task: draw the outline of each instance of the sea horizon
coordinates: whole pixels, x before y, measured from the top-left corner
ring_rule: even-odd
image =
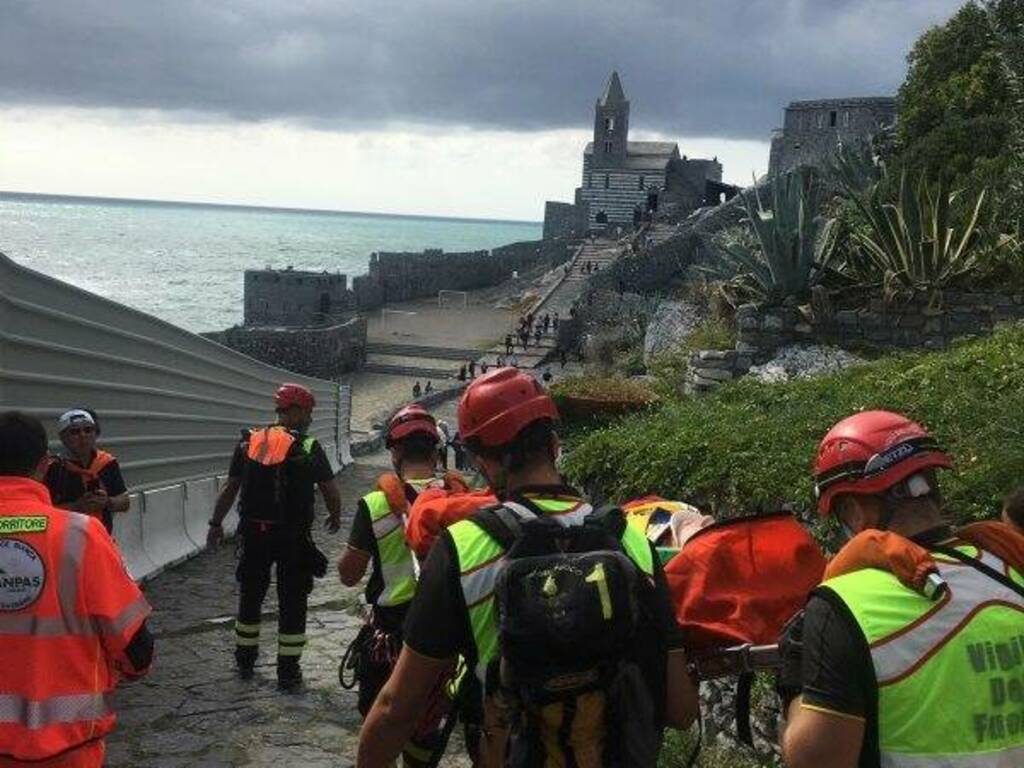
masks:
[[[30,202],[66,201],[83,204],[226,209],[245,211],[257,211],[336,216],[424,220],[463,223],[530,225],[542,226],[543,220],[513,219],[508,218],[456,216],[427,214],[296,207],[202,201],[168,200],[153,198],[135,198],[53,193],[28,192],[13,190],[0,190],[0,198]]]
[[[27,193],[0,192],[0,251],[21,264],[194,331],[219,330],[242,322],[243,276],[246,269],[282,268],[346,274],[351,279],[366,272],[373,252],[420,253],[430,248],[454,252],[489,250],[502,245],[540,239],[541,223],[256,206]]]

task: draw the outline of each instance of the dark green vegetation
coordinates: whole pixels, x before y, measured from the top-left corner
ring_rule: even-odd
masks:
[[[639,415],[625,417],[578,440],[566,461],[569,477],[603,496],[621,500],[648,493],[693,500],[717,510],[742,512],[767,504],[790,501],[807,513],[814,509],[810,469],[818,441],[834,422],[859,410],[882,408],[904,412],[925,424],[952,453],[958,470],[942,477],[947,506],[957,520],[990,518],[997,513],[1001,497],[1019,482],[1020,469],[1024,464],[1024,431],[1018,421],[1024,409],[1024,327],[999,329],[991,338],[962,344],[947,352],[896,355],[828,377],[769,385],[746,378],[703,398],[673,401]]]
[[[899,92],[898,141],[901,165],[914,169],[926,169],[933,179],[941,174],[958,186],[990,186],[1001,182],[1008,169],[1013,102],[997,39],[993,35],[985,9],[970,2],[944,24],[928,30],[917,40],[908,57],[908,74]]]

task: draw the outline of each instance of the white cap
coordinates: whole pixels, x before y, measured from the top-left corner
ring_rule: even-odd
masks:
[[[62,433],[71,426],[87,425],[96,426],[95,419],[87,411],[80,409],[73,409],[66,412],[59,417],[58,424],[58,431]]]

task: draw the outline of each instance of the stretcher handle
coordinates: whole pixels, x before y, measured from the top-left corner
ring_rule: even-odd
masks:
[[[753,672],[779,669],[782,663],[778,644],[756,645],[750,643],[723,649],[712,654],[695,659],[690,665],[695,677],[699,680],[707,680],[730,676],[736,676]]]

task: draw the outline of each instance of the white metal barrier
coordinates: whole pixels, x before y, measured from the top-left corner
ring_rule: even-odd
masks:
[[[310,378],[267,365],[144,313],[126,307],[18,265],[0,253],[0,410],[18,409],[41,418],[53,437],[58,414],[74,406],[98,410],[102,431],[100,445],[116,455],[133,499],[129,513],[115,515],[115,532],[132,575],[140,579],[196,551],[205,544],[205,528],[220,481],[201,482],[225,472],[241,429],[273,422],[272,392],[285,380],[309,386],[318,401],[310,431],[323,446],[335,469],[351,461],[348,445],[350,391],[334,382]]]

